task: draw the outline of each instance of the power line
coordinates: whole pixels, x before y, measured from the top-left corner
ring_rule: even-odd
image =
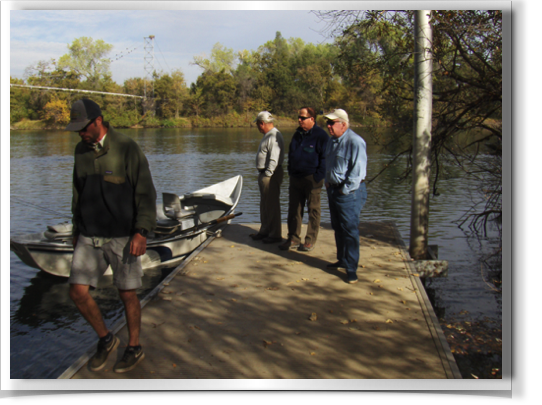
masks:
[[[48,90],[67,91],[76,92],[89,93],[109,95],[128,97],[139,98],[143,99],[145,97],[134,95],[117,93],[105,92],[86,90],[76,89],[60,88],[41,86],[28,85],[14,84],[10,84],[10,86],[31,88]]]

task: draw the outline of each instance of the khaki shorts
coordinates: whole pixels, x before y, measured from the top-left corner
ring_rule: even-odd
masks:
[[[95,243],[94,238],[79,235],[77,244],[74,251],[69,283],[74,284],[89,285],[93,287],[97,287],[98,281],[110,265],[113,272],[113,281],[115,286],[121,290],[129,290],[136,289],[142,286],[142,280],[143,272],[141,262],[141,257],[136,257],[130,254],[130,243],[131,237],[123,237],[113,238],[109,241],[98,247],[94,246],[102,243]]]

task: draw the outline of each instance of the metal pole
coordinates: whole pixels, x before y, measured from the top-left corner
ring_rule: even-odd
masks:
[[[428,241],[430,178],[431,135],[432,113],[432,55],[431,50],[432,34],[429,22],[430,10],[417,10],[415,14],[415,41],[414,118],[413,151],[412,193],[410,239],[410,247],[409,252],[412,259],[417,260],[423,260],[428,259],[427,251]]]

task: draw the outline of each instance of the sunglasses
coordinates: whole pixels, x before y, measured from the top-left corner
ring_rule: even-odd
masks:
[[[326,122],[326,126],[333,126],[335,124],[341,122],[339,121],[335,121],[329,120]]]
[[[313,117],[308,117],[298,116],[298,119],[303,121],[307,119],[311,118]]]

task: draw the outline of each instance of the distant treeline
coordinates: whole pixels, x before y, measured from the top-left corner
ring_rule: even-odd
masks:
[[[68,47],[68,53],[57,59],[40,61],[26,69],[24,79],[11,78],[11,83],[147,96],[144,100],[117,96],[11,87],[10,120],[12,128],[43,127],[60,128],[69,121],[69,106],[76,100],[85,97],[92,99],[102,107],[105,119],[117,127],[202,127],[206,126],[223,127],[249,126],[259,111],[267,110],[295,126],[299,107],[311,106],[318,111],[329,111],[334,108],[344,108],[357,124],[370,127],[398,126],[401,133],[411,134],[413,94],[413,21],[411,12],[398,13],[346,11],[315,13],[333,27],[334,44],[311,44],[297,38],[284,39],[280,33],[254,51],[234,51],[217,42],[209,56],[195,56],[192,63],[202,68],[202,74],[188,87],[181,69],[155,73],[152,81],[139,77],[128,79],[121,85],[112,80],[108,55],[114,47],[102,41],[86,37],[76,38]],[[500,119],[502,86],[500,12],[481,11],[433,12],[434,46],[434,116],[436,124],[448,128],[469,129],[475,126],[482,127],[487,119]]]

